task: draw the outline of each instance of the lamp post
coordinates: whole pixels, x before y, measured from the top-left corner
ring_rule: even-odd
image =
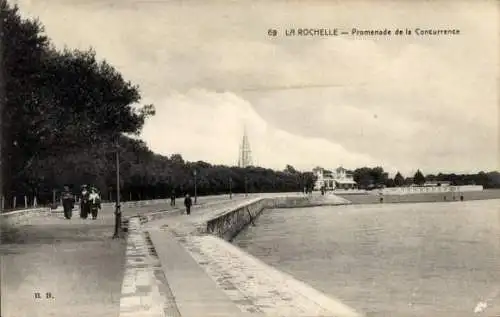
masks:
[[[4,116],[3,116],[5,105],[5,93],[4,66],[4,60],[3,56],[4,48],[4,15],[5,11],[2,9],[0,16],[0,212],[3,212],[5,202],[3,192],[4,188],[3,179],[4,166],[3,164],[5,156],[3,152],[3,131],[4,127],[3,122]],[[0,317],[2,314],[2,307],[4,306],[4,302],[1,295],[2,295],[3,287],[0,287]],[[3,277],[4,276],[3,265],[0,265],[0,276]]]
[[[230,176],[229,181],[229,194],[231,200],[232,198],[232,179]]]
[[[248,189],[247,182],[247,178],[246,173],[244,179],[245,193],[245,197],[249,196],[248,195]]]
[[[120,237],[121,225],[121,216],[120,195],[120,173],[119,162],[120,164],[119,157],[119,145],[117,140],[116,145],[116,195],[115,216],[115,227],[114,232],[113,239],[118,238]]]
[[[194,176],[194,204],[197,204],[197,173],[196,168],[193,172]]]
[[[52,208],[55,209],[56,209],[56,191],[54,188],[52,191],[53,196],[52,194]]]

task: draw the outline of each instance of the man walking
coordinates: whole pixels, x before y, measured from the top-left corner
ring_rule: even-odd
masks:
[[[74,207],[74,196],[69,189],[69,186],[66,185],[62,194],[62,201],[64,213],[64,217],[67,219],[71,219],[72,215],[72,211]]]
[[[184,204],[186,208],[186,211],[187,215],[190,215],[190,212],[192,204],[192,200],[190,196],[188,195],[190,194],[186,194],[184,201]]]
[[[172,190],[170,198],[171,201],[170,204],[173,208],[175,206],[175,202],[176,196],[175,189],[172,189]]]

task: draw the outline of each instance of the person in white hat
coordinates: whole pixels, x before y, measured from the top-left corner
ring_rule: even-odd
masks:
[[[93,221],[94,220],[97,218],[98,212],[101,208],[101,199],[99,194],[96,188],[93,187],[92,186],[90,196],[89,194],[90,208]]]

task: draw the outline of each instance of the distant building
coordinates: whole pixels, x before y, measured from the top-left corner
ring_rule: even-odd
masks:
[[[314,189],[319,190],[323,187],[327,190],[333,190],[340,189],[344,190],[357,188],[357,184],[353,178],[353,174],[342,167],[337,168],[334,172],[325,169],[320,167],[317,167],[312,170],[314,174],[317,178]]]
[[[253,165],[251,149],[250,150],[250,145],[245,126],[242,141],[240,146],[239,153],[238,166],[242,168],[248,167]]]

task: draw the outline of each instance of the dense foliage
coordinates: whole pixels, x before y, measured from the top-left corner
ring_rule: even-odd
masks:
[[[121,197],[126,200],[133,200],[167,198],[174,189],[178,196],[187,193],[194,194],[195,179],[198,195],[222,194],[231,192],[236,193],[251,192],[300,191],[304,186],[311,185],[314,180],[311,173],[292,172],[286,171],[281,172],[255,167],[242,168],[212,165],[205,162],[185,162],[180,154],[174,154],[169,157],[158,155],[150,151],[145,144],[141,141],[122,136],[119,141],[120,173]],[[55,153],[44,160],[45,166],[37,166],[38,188],[39,194],[47,199],[51,199],[51,189],[55,187],[60,188],[61,184],[93,184],[100,188],[105,199],[114,200],[116,190],[115,143],[103,143],[87,148],[85,152],[78,149],[72,152],[66,151],[63,155]]]

